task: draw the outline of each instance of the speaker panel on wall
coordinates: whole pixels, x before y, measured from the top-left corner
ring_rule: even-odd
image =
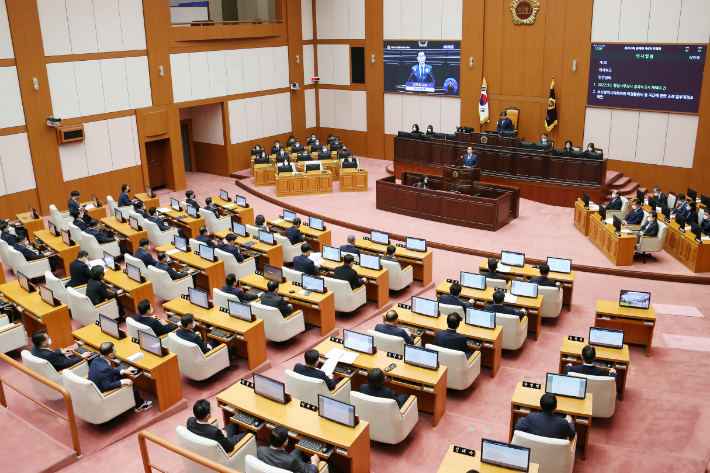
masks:
[[[364,51],[364,47],[351,47],[351,83],[356,84],[365,84],[365,61],[364,59],[365,55]]]

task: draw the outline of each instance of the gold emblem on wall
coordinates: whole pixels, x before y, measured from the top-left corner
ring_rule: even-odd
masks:
[[[453,172],[453,177],[458,177],[459,173],[456,171]]]
[[[514,24],[519,25],[530,25],[534,24],[537,12],[539,11],[540,5],[536,0],[514,0],[510,5],[510,9],[513,19]]]

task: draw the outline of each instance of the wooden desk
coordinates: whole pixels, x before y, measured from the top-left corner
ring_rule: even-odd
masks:
[[[322,165],[324,170],[330,171],[335,179],[339,179],[340,175],[340,167],[341,165],[340,160],[336,159],[319,161],[323,164]],[[317,152],[314,160],[318,160]]]
[[[680,232],[679,226],[674,220],[667,224],[667,235],[664,244],[664,250],[695,273],[706,272],[710,272],[710,241],[704,239],[701,244],[695,241],[695,235],[691,233],[689,225],[685,227],[685,233]]]
[[[598,210],[592,210],[591,203],[589,209],[585,209],[583,201],[579,198],[575,203],[574,226],[585,236],[589,235],[589,231],[590,226],[589,222],[590,216],[598,212]]]
[[[306,237],[306,241],[311,245],[314,252],[322,252],[322,246],[332,246],[331,230],[324,225],[325,230],[323,231],[316,230],[308,226],[307,222],[303,222],[300,228],[301,233]],[[285,236],[285,231],[292,226],[291,222],[286,221],[281,218],[278,218],[267,221],[267,224],[271,231],[281,234]]]
[[[271,186],[275,185],[275,177],[277,168],[275,164],[257,164],[253,166],[253,174],[255,181],[255,186]]]
[[[359,386],[366,382],[367,372],[376,367],[384,369],[394,362],[397,366],[385,375],[386,382],[385,386],[395,389],[398,393],[417,396],[418,410],[433,414],[433,427],[437,426],[445,412],[447,389],[447,367],[442,365],[435,371],[407,364],[402,360],[397,360],[387,357],[386,351],[378,351],[373,355],[368,355],[361,353],[352,365],[358,371],[351,380],[352,390],[359,390]],[[332,348],[336,348],[347,351],[344,346],[326,339],[315,347],[323,358]]]
[[[314,292],[307,296],[298,293],[304,288],[298,286],[294,286],[289,280],[279,285],[279,294],[294,305],[294,310],[300,309],[303,311],[305,323],[309,323],[321,327],[321,336],[325,336],[332,331],[335,327],[334,293],[331,291],[321,294]],[[241,284],[257,288],[262,291],[266,291],[269,280],[254,273],[240,280]]]
[[[68,277],[69,275],[69,264],[76,259],[81,248],[79,244],[75,244],[71,246],[66,245],[62,240],[61,236],[53,236],[49,230],[38,230],[40,231],[35,231],[34,236],[44,243],[53,252],[58,253],[59,262],[58,263],[57,268],[65,268]]]
[[[646,357],[650,356],[654,329],[656,320],[656,315],[653,306],[648,309],[641,309],[621,307],[618,302],[604,301],[597,301],[595,327],[599,327],[620,330],[624,330],[624,340],[626,343],[644,345],[646,348]]]
[[[20,312],[25,329],[29,338],[35,331],[45,329],[53,342],[54,346],[64,348],[73,344],[72,331],[69,309],[65,304],[61,303],[56,307],[52,307],[40,298],[38,290],[30,294],[20,287],[19,282],[16,280],[11,282],[0,285],[0,291],[3,295],[2,299],[16,304],[15,310]]]
[[[430,249],[423,253],[409,250],[395,245],[396,247],[395,256],[400,262],[403,270],[408,266],[413,266],[414,275],[414,279],[422,281],[422,285],[425,286],[432,282],[433,260],[433,255]],[[386,254],[387,245],[377,244],[360,237],[353,245],[368,253],[384,257]]]
[[[364,268],[354,263],[353,267],[356,271],[359,277],[369,278],[366,285],[367,299],[373,300],[377,302],[377,307],[380,308],[389,302],[389,270],[383,267],[380,271]],[[330,270],[328,277],[333,277],[333,272],[336,267],[342,266],[343,263],[339,263],[328,260],[324,260],[320,267]]]
[[[104,273],[104,280],[109,283],[125,291],[123,295],[119,297],[118,302],[124,307],[128,308],[135,313],[138,312],[137,307],[138,303],[147,299],[156,310],[152,282],[147,281],[140,283],[129,278],[122,270],[116,271],[108,269]]]
[[[633,259],[635,248],[638,238],[634,233],[622,233],[618,237],[612,224],[602,224],[600,215],[597,213],[590,216],[589,241],[595,245],[615,266],[629,266],[633,264]],[[622,229],[626,228],[622,224]]]
[[[261,242],[251,237],[245,237],[237,236],[236,243],[240,245],[250,242],[256,242],[256,244],[248,248],[251,251],[260,253],[259,263],[262,269],[264,263],[269,264],[273,266],[280,267],[284,265],[283,260],[283,250],[282,245],[278,244],[272,246]],[[225,238],[228,234],[232,233],[231,230],[227,230],[215,233],[215,237],[221,239]]]
[[[141,350],[138,344],[132,342],[130,337],[119,340],[103,333],[98,325],[89,325],[72,332],[73,337],[78,341],[91,346],[97,353],[101,344],[105,342],[113,342],[116,352],[116,358],[130,365],[144,370],[144,373],[133,380],[136,386],[157,395],[160,412],[164,411],[178,402],[182,399],[182,392],[177,355],[172,353],[164,357],[160,357]],[[126,358],[138,352],[142,352],[145,356],[134,362],[129,362]]]
[[[224,426],[234,421],[241,429],[253,431],[257,438],[268,443],[271,430],[269,424],[285,427],[291,431],[298,433],[298,437],[289,439],[289,451],[304,436],[332,445],[336,447],[328,460],[337,470],[356,473],[370,471],[370,446],[369,423],[361,420],[354,429],[319,417],[318,413],[300,407],[300,401],[294,398],[289,403],[284,405],[255,394],[254,390],[238,382],[217,395],[218,406],[222,411]],[[263,420],[267,423],[259,430],[236,421],[232,417],[239,410],[243,411]],[[306,451],[309,457],[316,452]]]
[[[342,170],[339,175],[340,187],[340,192],[364,192],[368,191],[368,173],[366,169],[360,169],[348,168]]]
[[[103,218],[107,216],[107,210],[105,206],[97,207],[92,205],[95,205],[92,200],[88,202],[80,203],[79,206],[86,206],[91,205],[93,206],[91,209],[85,210],[86,214],[87,214],[93,219],[101,220]]]
[[[497,326],[492,330],[471,326],[463,323],[457,329],[458,333],[464,334],[468,339],[473,341],[476,345],[469,345],[469,349],[479,351],[481,355],[481,365],[492,369],[491,378],[495,377],[500,367],[502,351],[502,326]],[[399,321],[403,326],[415,329],[425,329],[422,338],[422,347],[427,343],[434,343],[436,332],[448,329],[447,316],[441,316],[434,318],[413,313],[409,310],[398,307],[391,308],[397,312]]]
[[[471,470],[475,470],[481,473],[509,473],[513,470],[503,468],[487,464],[482,464],[480,458],[481,452],[477,450],[474,457],[458,453],[454,451],[454,444],[448,448],[446,455],[436,473],[467,473]],[[539,469],[539,465],[535,463],[530,462],[529,467],[529,473],[538,473]]]
[[[317,194],[332,193],[333,176],[331,172],[327,171],[312,171],[301,173],[285,173],[277,174],[275,178],[276,190],[277,197],[297,195],[310,195]]]
[[[125,236],[125,240],[123,240],[126,245],[126,247],[133,255],[140,246],[139,242],[142,239],[148,239],[148,234],[146,230],[136,231],[126,222],[122,223],[117,220],[115,216],[110,217],[105,217],[100,221],[104,226],[115,233],[119,233]],[[115,235],[118,240],[119,236]]]
[[[135,199],[137,199],[143,202],[145,206],[146,214],[147,210],[153,207],[159,208],[160,206],[159,197],[151,197],[146,193],[139,193],[134,195]]]
[[[254,225],[254,209],[250,206],[245,208],[239,206],[233,201],[229,202],[222,199],[218,196],[212,197],[213,201],[213,205],[222,210],[226,214],[232,216],[232,221],[246,225]]]
[[[230,340],[216,339],[226,344],[235,347],[239,355],[248,359],[249,369],[253,370],[266,361],[267,356],[264,325],[263,320],[257,319],[253,322],[248,322],[232,317],[228,314],[220,311],[219,306],[208,310],[192,304],[187,300],[178,298],[163,304],[163,310],[174,312],[179,317],[186,313],[192,313],[195,319],[200,322],[198,329],[204,341],[211,337],[207,334],[215,328],[236,335]]]
[[[617,390],[617,399],[623,401],[627,377],[630,369],[630,363],[628,345],[624,344],[622,349],[616,349],[604,347],[595,347],[596,353],[596,360],[612,364],[609,366],[601,367],[607,370],[614,368],[617,372],[616,380]],[[583,363],[582,356],[582,351],[588,342],[576,342],[564,337],[561,349],[560,358],[559,373],[564,374],[566,365],[570,363],[573,365],[579,365]]]
[[[197,255],[192,251],[186,252],[179,251],[170,255],[172,259],[185,264],[200,271],[196,276],[196,284],[202,287],[207,288],[210,298],[214,288],[221,289],[225,282],[226,278],[224,266],[224,262],[218,259],[214,262],[210,262]],[[167,244],[156,248],[156,253],[159,251],[169,251],[176,248],[171,244]]]
[[[25,228],[28,233],[28,238],[31,242],[33,239],[34,232],[44,229],[44,221],[41,217],[37,219],[33,218],[31,212],[16,214],[16,217],[18,220]]]
[[[205,225],[205,220],[201,217],[195,218],[191,217],[184,211],[177,212],[177,211],[172,210],[163,214],[171,220],[173,225],[182,228],[187,238],[195,238],[199,233],[199,228]],[[175,217],[185,216],[186,217],[176,221]]]
[[[586,460],[587,450],[590,434],[592,419],[593,394],[587,392],[585,399],[576,399],[557,395],[557,408],[554,412],[572,416],[577,438],[577,448],[582,448],[582,460]],[[541,412],[540,399],[545,392],[545,386],[542,382],[542,389],[526,388],[522,386],[522,382],[518,382],[511,403],[511,420],[509,436],[509,441],[512,441],[516,422],[531,413]]]

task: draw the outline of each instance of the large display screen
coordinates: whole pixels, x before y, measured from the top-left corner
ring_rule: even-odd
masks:
[[[384,91],[395,92],[440,95],[460,96],[459,84],[460,70],[460,41],[385,41],[383,54],[384,62]]]
[[[698,113],[706,51],[706,45],[681,45],[615,44],[592,44],[591,51],[587,105],[604,107],[691,113]]]

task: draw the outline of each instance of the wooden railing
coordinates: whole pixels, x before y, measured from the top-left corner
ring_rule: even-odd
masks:
[[[197,21],[189,22],[171,23],[172,26],[178,25],[203,26],[223,26],[255,24],[279,24],[283,23],[283,20],[263,20],[258,19],[254,20],[230,21]]]
[[[73,446],[78,459],[82,457],[78,432],[71,396],[67,389],[60,385],[50,380],[17,362],[5,354],[0,351],[0,359],[6,362],[34,379],[59,392],[63,395],[66,407],[67,417],[61,414],[42,403],[38,401],[0,377],[0,403],[3,407],[8,408],[3,386],[5,384],[19,393],[55,415],[69,422]]]
[[[158,467],[150,462],[146,441],[148,440],[171,451],[189,459],[197,463],[220,473],[235,473],[234,469],[225,466],[188,450],[180,446],[166,440],[146,430],[143,430],[138,433],[138,439],[145,473],[152,473],[152,468],[162,473],[168,473],[167,471]]]

